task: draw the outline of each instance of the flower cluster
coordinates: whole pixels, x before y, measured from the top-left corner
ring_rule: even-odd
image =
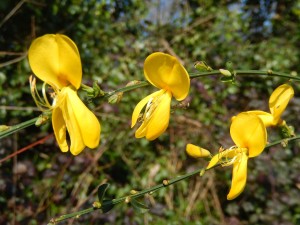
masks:
[[[86,147],[95,148],[99,145],[101,128],[100,124],[97,118],[85,105],[77,95],[77,90],[81,87],[82,75],[82,68],[79,53],[76,45],[68,36],[57,34],[47,34],[33,41],[29,49],[28,57],[30,65],[35,76],[44,81],[42,98],[38,93],[35,78],[31,77],[30,82],[32,95],[39,108],[44,111],[50,111],[52,115],[52,122],[54,133],[60,149],[64,152],[70,151],[73,155],[77,155]],[[274,90],[269,100],[270,113],[259,110],[254,110],[241,113],[231,118],[230,134],[234,145],[226,149],[221,148],[218,153],[212,156],[210,151],[192,144],[186,146],[187,153],[194,158],[209,157],[210,161],[205,170],[213,168],[217,165],[228,166],[233,165],[232,184],[226,199],[230,200],[236,198],[245,188],[247,177],[247,166],[248,160],[261,154],[267,144],[267,126],[286,126],[285,122],[281,117],[294,93],[293,88],[288,84],[283,84]],[[190,77],[185,69],[175,57],[161,52],[155,52],[147,57],[144,63],[144,74],[147,81],[159,90],[143,98],[133,110],[131,128],[140,123],[135,133],[136,138],[145,138],[150,141],[155,139],[165,132],[169,124],[172,97],[181,102],[187,97],[190,87]],[[51,95],[52,101],[48,100],[46,89],[47,85],[51,87]]]
[[[56,34],[48,34],[34,40],[29,49],[29,63],[34,74],[44,82],[43,89],[43,97],[39,96],[36,86],[36,80],[31,75],[30,82],[32,95],[38,107],[43,111],[50,111],[52,114],[52,122],[54,133],[60,149],[64,152],[70,151],[73,155],[77,155],[86,147],[95,148],[99,145],[101,128],[99,121],[96,117],[84,104],[77,95],[77,90],[81,87],[82,73],[82,68],[79,53],[76,45],[71,39],[64,35]],[[149,140],[154,140],[164,132],[168,127],[170,115],[171,101],[173,96],[180,101],[184,99],[188,95],[190,84],[190,79],[188,73],[175,57],[160,52],[156,52],[147,57],[144,64],[144,70],[145,78],[154,86],[160,89],[140,101],[135,108],[132,115],[132,128],[137,123],[141,111],[145,106],[145,111],[141,119],[142,123],[135,133],[136,138],[140,138],[145,137]],[[50,96],[54,99],[49,103],[46,91],[46,85],[50,85],[53,91]],[[70,147],[67,138],[67,131],[70,138]]]
[[[230,134],[235,145],[227,149],[221,148],[219,152],[212,157],[211,156],[209,151],[200,147],[190,144],[187,145],[186,150],[189,155],[195,158],[205,157],[211,157],[207,170],[219,164],[223,166],[233,166],[232,183],[230,190],[227,196],[228,201],[238,197],[245,187],[247,178],[247,163],[249,158],[255,157],[261,154],[265,147],[267,142],[267,133],[266,128],[270,126],[279,126],[286,123],[280,118],[294,94],[293,88],[287,84],[283,84],[274,90],[270,97],[269,103],[270,111],[272,113],[256,110],[241,113],[231,118],[232,122],[230,128]]]

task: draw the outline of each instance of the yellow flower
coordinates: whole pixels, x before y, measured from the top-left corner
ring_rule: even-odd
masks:
[[[226,166],[233,165],[232,183],[231,188],[227,196],[227,200],[231,200],[235,198],[243,191],[246,184],[247,176],[247,166],[248,158],[255,157],[259,155],[264,149],[266,145],[267,138],[267,134],[266,129],[262,121],[259,117],[255,115],[250,113],[245,112],[237,115],[232,122],[230,129],[230,133],[233,140],[236,145],[232,147],[221,151],[212,158],[206,169],[210,169],[218,163],[221,163],[222,166]]]
[[[201,158],[210,157],[211,155],[211,153],[207,150],[205,149],[192,144],[187,144],[186,149],[187,154],[194,158]]]
[[[77,91],[81,85],[82,71],[80,56],[76,45],[71,39],[64,35],[56,34],[48,34],[34,40],[29,49],[28,57],[31,68],[34,73],[37,77],[45,82],[43,88],[43,98],[40,97],[36,89],[34,78],[30,77],[31,90],[33,97],[39,108],[52,111],[52,123],[55,136],[61,151],[66,152],[69,150],[69,145],[66,136],[67,130],[70,136],[70,152],[74,155],[79,154],[86,146],[90,148],[95,148],[99,145],[101,128],[99,121],[96,117],[84,104],[77,95]],[[50,94],[53,99],[52,104],[49,103],[45,90],[45,84],[50,85],[55,93]]]
[[[147,80],[154,86],[161,89],[149,95],[140,101],[135,108],[132,115],[132,121],[131,128],[137,123],[141,111],[146,104],[145,112],[143,113],[141,126],[136,130],[135,135],[136,138],[140,138],[145,137],[149,140],[153,140],[160,136],[167,128],[169,123],[171,100],[173,95],[178,101],[183,100],[188,95],[190,84],[190,79],[188,74],[184,67],[179,62],[176,58],[170,55],[159,52],[155,52],[147,57],[144,64],[144,74]]]
[[[286,108],[290,100],[294,95],[294,92],[293,87],[287,84],[283,84],[275,89],[271,95],[269,101],[269,103],[270,113],[258,110],[249,111],[247,112],[253,113],[260,117],[264,123],[266,127],[273,126],[283,125],[284,124],[284,120],[280,119],[282,114]]]

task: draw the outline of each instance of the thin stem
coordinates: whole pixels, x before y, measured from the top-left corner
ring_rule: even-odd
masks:
[[[141,191],[135,194],[123,197],[118,198],[108,202],[104,202],[102,203],[102,207],[108,206],[111,205],[115,205],[124,202],[128,197],[131,201],[131,199],[135,199],[143,196],[146,194],[152,193],[160,189],[164,188],[168,186],[176,183],[180,181],[188,178],[200,173],[203,169],[202,168],[181,176],[174,178],[170,180],[164,180],[163,183],[152,187]],[[78,218],[83,215],[86,214],[90,213],[96,210],[98,210],[98,208],[91,207],[91,208],[86,209],[76,212],[60,216],[61,217],[51,219],[49,224],[47,225],[55,224],[58,222],[71,218]]]
[[[38,118],[39,117],[34,118],[29,120],[16,125],[9,127],[7,130],[0,132],[0,139],[1,139],[11,134],[20,130],[28,127],[32,125],[34,125]]]
[[[194,171],[172,179],[168,180],[164,180],[163,183],[141,191],[135,194],[122,197],[106,202],[105,201],[102,203],[102,207],[114,205],[124,202],[125,202],[126,199],[132,200],[143,196],[146,194],[150,194],[160,189],[165,188],[169,186],[198,174],[201,174],[202,171],[206,171],[221,165],[217,164],[209,169],[198,169]],[[82,215],[90,213],[101,208],[98,208],[93,207],[86,209],[76,212],[59,216],[61,217],[51,219],[49,224],[47,225],[52,225],[67,219],[74,218],[78,218]],[[300,139],[300,135],[290,138],[283,139],[271,143],[266,146],[265,149],[267,149],[275,145],[279,144],[283,142],[292,141],[299,139]]]
[[[288,142],[293,141],[299,139],[300,139],[300,135],[296,136],[290,138],[287,138],[272,142],[272,143],[269,144],[264,148],[267,149],[273,146],[278,144],[285,143],[287,144]]]
[[[150,84],[146,81],[142,81],[136,84],[124,87],[111,92],[105,94],[104,97],[108,98],[112,96],[117,93],[121,92],[125,92],[133,90],[139,88],[144,87],[149,85]]]
[[[269,70],[268,71],[256,70],[237,70],[235,71],[237,76],[245,76],[256,75],[269,76],[280,77],[293,80],[300,81],[300,78],[286,73],[282,73]],[[0,132],[0,139],[13,133],[17,131],[25,128],[34,124],[37,118],[35,118],[30,120],[14,126],[10,128],[10,129],[6,131]],[[141,81],[139,83],[121,88],[111,92],[105,94],[103,97],[108,98],[119,92],[125,92],[133,90],[139,88],[144,87],[149,85],[150,84],[146,81]],[[219,70],[213,70],[213,71],[194,73],[190,73],[190,77],[191,79],[199,77],[203,77],[217,75],[221,75],[223,76]],[[88,88],[92,88],[88,86],[81,83],[82,87]]]
[[[300,78],[287,73],[276,72],[271,70],[263,71],[265,70],[236,70],[236,76],[246,76],[257,75],[279,77],[293,80],[300,81]],[[194,73],[190,73],[190,78],[194,78],[206,76],[217,75],[222,75],[219,70],[213,70],[213,71]]]
[[[236,76],[255,76],[259,75],[263,76],[278,77],[299,81],[300,81],[300,78],[287,73],[276,72],[271,70],[263,71],[265,70],[236,70]],[[108,93],[105,94],[104,97],[109,97],[117,93],[130,91],[141,87],[147,86],[150,84],[149,83],[145,81],[141,81],[140,83],[125,87],[116,90],[112,92]],[[189,73],[191,79],[201,77],[219,75],[223,76],[223,74],[218,70],[212,70],[212,71],[193,73]]]

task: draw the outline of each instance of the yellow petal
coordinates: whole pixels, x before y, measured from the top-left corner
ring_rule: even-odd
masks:
[[[195,158],[208,157],[211,155],[209,151],[203,148],[201,148],[195,145],[191,144],[187,144],[186,149],[187,154],[190,155],[190,156]]]
[[[231,200],[237,197],[244,189],[246,184],[247,176],[247,164],[248,158],[246,154],[245,153],[241,153],[241,157],[239,161],[238,161],[233,164],[233,168],[232,181],[231,188],[227,196],[227,200]]]
[[[275,89],[271,95],[269,101],[269,105],[272,116],[273,114],[274,120],[274,124],[277,125],[280,120],[281,114],[283,113],[287,106],[290,100],[294,95],[294,91],[292,87],[291,86],[287,84],[283,84]]]
[[[161,89],[169,90],[175,98],[180,101],[184,99],[188,95],[190,84],[190,79],[188,74],[184,67],[180,63],[176,58],[170,55],[159,52],[157,52],[148,56],[145,61],[144,66],[144,73],[147,80],[153,85]]]
[[[144,121],[141,126],[137,129],[136,134],[135,133],[136,138],[140,138],[146,136],[146,139],[151,141],[155,139],[161,135],[167,128],[169,123],[170,113],[170,108],[172,95],[168,92],[166,92],[161,96],[160,102],[152,113],[153,114],[149,115],[149,119],[144,120]]]
[[[137,121],[141,111],[150,99],[155,97],[159,95],[164,91],[162,90],[155,92],[147,96],[140,101],[136,106],[134,110],[132,115],[132,119],[131,128],[135,125]]]
[[[266,144],[267,138],[267,134],[266,129],[262,121],[259,117],[252,113],[243,112],[237,115],[233,121],[230,128],[230,133],[233,140],[236,145],[240,148],[247,148],[248,150],[249,157],[254,157],[260,154],[264,149]]]
[[[55,136],[58,144],[62,152],[67,152],[68,150],[68,145],[66,139],[66,126],[62,113],[61,109],[57,107],[58,108],[53,109],[52,114],[52,124]]]
[[[228,149],[224,150],[213,156],[208,165],[206,169],[209,169],[216,165],[217,163],[222,162],[222,158],[224,158],[228,160],[229,160],[234,157],[235,157],[237,153],[238,152],[233,149]]]
[[[47,34],[34,40],[31,45],[28,52],[29,62],[31,68],[35,75],[45,82],[60,89],[65,86],[72,84],[77,90],[80,86],[82,77],[82,71],[80,58],[78,50],[75,44],[71,39],[64,35],[56,34]]]
[[[68,90],[67,88],[63,88],[61,92],[58,96],[60,99],[60,103],[58,107],[61,109],[65,123],[66,123],[67,130],[69,134],[70,140],[70,152],[74,155],[78,155],[85,147],[85,145],[82,138],[81,132],[76,119],[72,106],[68,97]]]
[[[71,122],[74,127],[73,135],[77,138],[82,140],[82,143],[77,143],[80,145],[82,144],[90,148],[95,148],[99,145],[101,128],[100,124],[98,120],[94,114],[87,108],[78,96],[75,90],[69,87],[64,88],[67,94],[67,99],[68,111],[69,115],[72,120]],[[71,149],[72,154],[76,155],[80,153],[84,149],[82,149],[74,144],[74,146],[72,149],[72,139],[71,142],[71,146],[70,151]],[[71,132],[70,136],[71,138]]]
[[[262,111],[258,110],[254,110],[252,111],[247,111],[247,113],[252,113],[258,116],[263,122],[266,128],[267,127],[277,125],[273,123],[274,119],[273,121],[274,118],[272,114]]]

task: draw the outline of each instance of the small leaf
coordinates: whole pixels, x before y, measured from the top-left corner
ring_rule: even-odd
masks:
[[[145,212],[149,211],[149,207],[142,203],[134,199],[132,199],[131,202],[132,205],[135,210],[139,213],[147,213]]]
[[[227,76],[223,76],[219,79],[223,82],[230,82],[234,84],[235,82],[235,76],[234,75],[229,77]]]
[[[98,187],[98,199],[101,204],[102,202],[102,201],[106,191],[108,190],[106,189],[110,186],[109,185],[108,183],[105,183],[101,185]]]
[[[103,200],[101,208],[103,213],[105,213],[111,210],[114,206],[113,201],[111,200]]]
[[[234,67],[232,62],[231,61],[227,61],[229,62],[226,62],[226,66],[225,66],[227,70],[232,71],[234,70]]]

